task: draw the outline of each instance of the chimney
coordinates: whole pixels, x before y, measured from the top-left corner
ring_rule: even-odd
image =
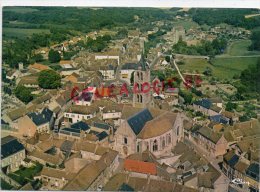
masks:
[[[147,180],[147,184],[149,184],[151,179],[150,178],[150,174],[147,175],[148,182]]]

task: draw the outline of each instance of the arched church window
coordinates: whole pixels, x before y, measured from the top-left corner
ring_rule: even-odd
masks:
[[[170,144],[171,142],[171,134],[168,134],[167,137],[167,143]]]
[[[163,137],[162,140],[162,148],[164,149],[166,145],[165,137]]]
[[[153,145],[153,151],[158,151],[158,144],[157,140],[154,140]]]

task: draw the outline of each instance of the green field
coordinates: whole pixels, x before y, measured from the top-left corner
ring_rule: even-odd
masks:
[[[188,30],[193,27],[198,27],[199,26],[196,22],[188,20],[181,20],[179,21],[173,22],[174,26],[183,26],[185,30]]]
[[[206,67],[210,67],[212,70],[212,75],[219,78],[220,79],[232,79],[235,74],[240,74],[244,69],[248,68],[248,66],[256,64],[258,58],[254,57],[251,57],[247,58],[215,58],[213,61],[213,65],[209,64],[206,59],[186,59],[184,60],[185,64],[183,65],[178,65],[182,72],[188,71],[186,72],[194,72],[199,71],[197,72],[202,73],[205,71]]]
[[[213,60],[213,66],[214,64],[213,71],[213,76],[215,76],[222,79],[229,79],[233,78],[234,75],[237,74],[239,75],[241,72],[242,71],[248,68],[248,66],[256,64],[258,59],[257,57],[249,57],[247,58],[217,58]]]
[[[199,71],[199,73],[202,73],[208,65],[208,67],[212,66],[208,64],[207,60],[203,59],[199,59],[195,58],[197,59],[184,59],[184,63],[186,64],[183,65],[179,65],[179,67],[183,72],[185,71],[190,72],[194,72]]]
[[[38,11],[38,9],[26,7],[5,7],[4,6],[3,11],[10,11],[20,13],[28,13],[36,11]]]
[[[14,28],[8,28],[4,27],[3,30],[4,37],[11,38],[17,37],[18,38],[24,38],[29,36],[33,34],[34,33],[49,33],[51,32],[47,29],[30,29]]]
[[[260,55],[260,51],[248,51],[248,48],[251,44],[251,40],[241,40],[239,41],[233,42],[228,48],[227,54],[233,56],[239,56],[256,55]]]

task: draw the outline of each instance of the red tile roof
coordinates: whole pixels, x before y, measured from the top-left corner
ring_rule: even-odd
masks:
[[[156,164],[154,163],[139,161],[130,159],[126,159],[124,163],[124,169],[128,171],[131,171],[141,173],[155,175],[157,174]]]

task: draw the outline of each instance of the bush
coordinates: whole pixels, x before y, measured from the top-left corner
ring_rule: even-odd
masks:
[[[23,86],[18,86],[18,88],[17,86],[15,90],[14,93],[15,91],[15,96],[22,101],[26,103],[28,103],[33,99],[33,95],[31,93],[30,89]]]
[[[61,60],[61,56],[60,56],[59,52],[52,49],[49,51],[48,58],[48,59],[51,63],[55,63],[60,61]]]

